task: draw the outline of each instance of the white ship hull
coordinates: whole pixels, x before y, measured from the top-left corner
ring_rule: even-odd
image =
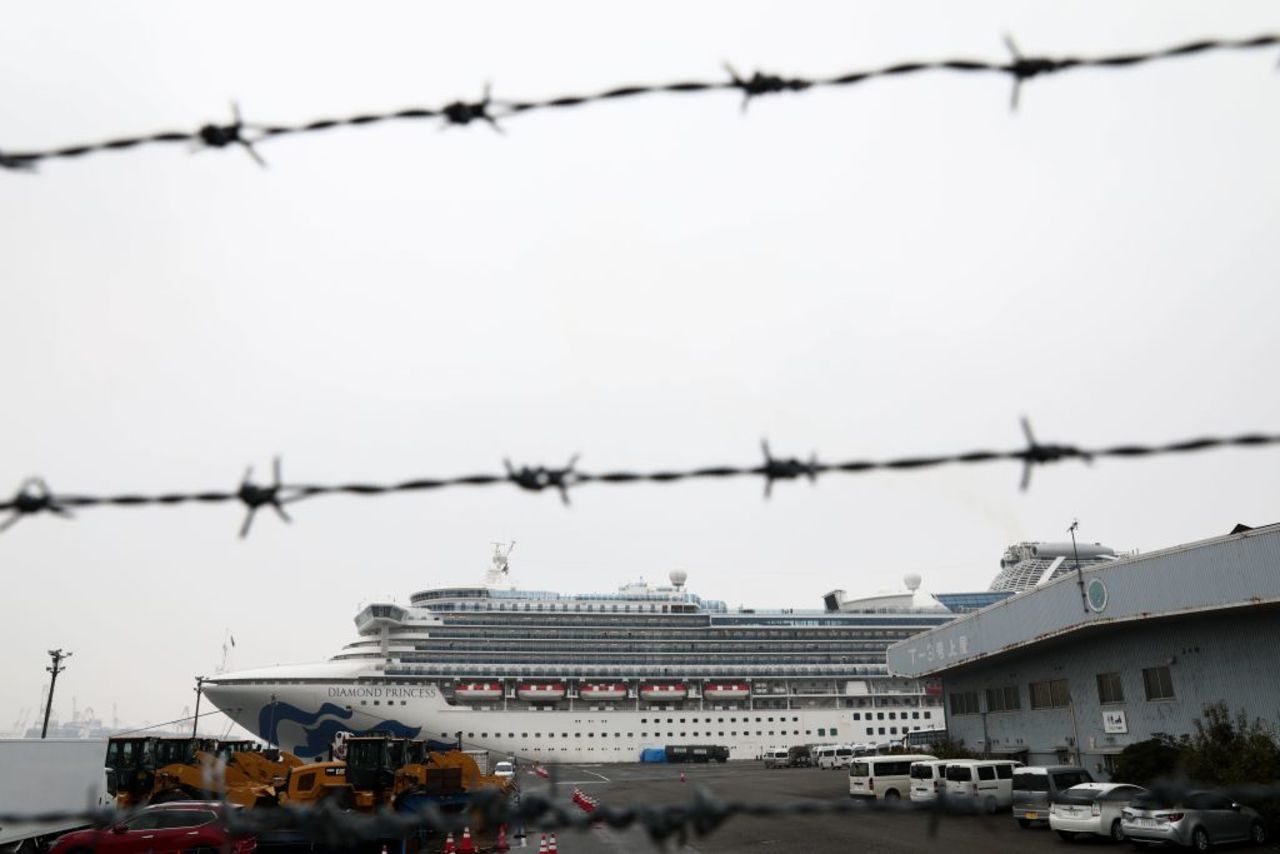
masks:
[[[322,683],[300,685],[295,673],[258,671],[221,677],[221,683],[205,687],[208,698],[242,726],[283,749],[306,758],[323,757],[337,732],[387,731],[412,738],[464,742],[465,746],[542,763],[602,763],[639,761],[642,750],[673,745],[714,744],[728,746],[731,759],[755,759],[766,749],[818,743],[881,743],[900,736],[867,734],[866,712],[842,708],[751,709],[746,701],[728,706],[707,700],[698,708],[660,709],[636,707],[635,699],[601,705],[575,700],[569,710],[456,705],[451,705],[437,685],[327,679]],[[876,713],[920,714],[918,706],[877,706]],[[244,678],[257,684],[235,684]],[[926,721],[926,729],[942,723]]]

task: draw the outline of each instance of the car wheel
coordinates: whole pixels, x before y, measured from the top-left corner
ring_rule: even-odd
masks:
[[[1068,842],[1072,842],[1075,840],[1076,836],[1075,832],[1061,831],[1057,832],[1061,839]]]
[[[900,799],[900,793],[895,789],[889,789],[884,796],[884,800],[889,801],[896,801]]]
[[[1112,824],[1110,830],[1110,838],[1115,842],[1120,842],[1124,840],[1125,836],[1120,819],[1115,819]]]
[[[1206,830],[1200,826],[1193,831],[1192,838],[1192,847],[1198,851],[1209,851],[1213,846]]]
[[[1019,827],[1025,830],[1030,828],[1031,823],[1028,819],[1022,818],[1018,818],[1017,821]]]
[[[1260,822],[1256,822],[1251,826],[1250,833],[1250,841],[1255,845],[1260,846],[1265,844],[1267,840],[1267,836],[1265,828]]]

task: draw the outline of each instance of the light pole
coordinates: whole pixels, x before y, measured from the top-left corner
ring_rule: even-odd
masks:
[[[43,721],[41,738],[46,739],[51,708],[53,700],[57,676],[65,667],[61,664],[65,659],[71,657],[72,652],[65,652],[61,649],[47,651],[52,659],[52,664],[45,669],[51,674],[51,679]]]
[[[1089,613],[1087,597],[1083,580],[1082,571],[1079,561],[1075,533],[1078,526],[1078,519],[1075,519],[1068,530],[1071,536],[1077,581],[1082,601],[1082,607],[1085,614]]]
[[[206,678],[202,676],[195,677],[196,685],[195,689],[197,696],[195,707],[195,713],[193,719],[193,726],[192,739],[198,738],[198,722],[202,692],[202,685]]]

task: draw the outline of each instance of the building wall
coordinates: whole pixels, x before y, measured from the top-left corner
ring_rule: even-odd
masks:
[[[1247,606],[1229,611],[1095,627],[1087,632],[1046,641],[1029,648],[949,669],[942,674],[950,735],[975,751],[1002,753],[1025,748],[1027,764],[1052,764],[1064,759],[1081,762],[1100,779],[1107,779],[1107,760],[1126,746],[1164,732],[1174,736],[1193,732],[1193,722],[1209,704],[1225,700],[1233,714],[1242,709],[1249,715],[1280,725],[1280,679],[1277,675],[1277,660],[1280,656],[1280,608],[1268,606]],[[1065,708],[1031,709],[1029,683],[1067,679],[1071,704]],[[1146,700],[1142,669],[1168,665],[1174,696],[1168,700]],[[1124,702],[1104,705],[1099,703],[1098,673],[1120,672]],[[990,712],[985,689],[1017,686],[1019,710]],[[953,714],[952,695],[976,690],[980,714]],[[1124,712],[1127,733],[1107,733],[1103,725],[1104,712]]]

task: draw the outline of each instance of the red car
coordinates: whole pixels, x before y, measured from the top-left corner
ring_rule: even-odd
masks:
[[[123,822],[105,829],[75,831],[59,837],[49,849],[49,854],[86,854],[90,852],[113,854],[184,852],[196,849],[248,854],[256,849],[256,840],[251,836],[230,836],[223,823],[226,808],[222,803],[190,801],[166,803],[145,807]]]

